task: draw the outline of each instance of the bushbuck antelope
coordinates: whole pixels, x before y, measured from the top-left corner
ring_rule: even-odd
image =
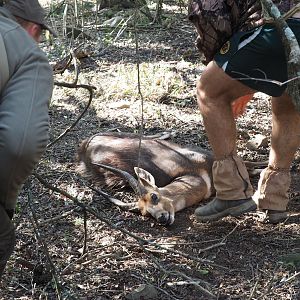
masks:
[[[130,185],[138,196],[136,205],[143,215],[150,214],[161,224],[168,225],[173,223],[175,212],[197,203],[204,199],[208,198],[212,193],[212,188],[211,169],[213,161],[211,153],[199,147],[184,147],[168,141],[156,139],[142,139],[141,144],[139,143],[139,139],[136,135],[107,133],[99,133],[83,141],[78,150],[78,164],[77,171],[82,175],[90,178],[94,180],[101,186],[111,187],[120,186],[126,186]]]

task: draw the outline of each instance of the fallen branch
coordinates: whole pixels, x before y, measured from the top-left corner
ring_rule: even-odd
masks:
[[[62,299],[61,287],[57,274],[55,266],[51,259],[47,246],[39,231],[38,227],[38,223],[36,215],[32,205],[32,203],[31,194],[29,190],[28,195],[28,199],[29,207],[31,211],[31,221],[37,239],[42,246],[43,250],[43,251],[46,257],[51,270],[51,273],[54,281],[58,299]]]
[[[88,85],[81,84],[77,84],[61,82],[55,82],[54,84],[58,86],[70,88],[83,88],[88,90],[90,95],[89,94],[89,99],[88,103],[84,109],[78,117],[73,124],[72,124],[62,133],[54,140],[47,145],[48,149],[50,147],[58,141],[67,134],[70,130],[74,128],[79,121],[89,108],[93,98],[93,90],[97,89],[96,88],[96,87]]]
[[[87,222],[87,213],[85,209],[83,210],[84,222],[84,241],[83,245],[82,256],[86,254],[87,252],[87,243],[88,237]]]
[[[300,276],[300,272],[296,272],[296,273],[280,282],[276,287],[276,288],[280,287],[285,284],[293,280],[297,277]]]
[[[227,234],[222,238],[221,243],[223,243],[227,240],[230,235],[232,235],[241,224],[246,222],[247,218],[248,219],[250,218],[248,217],[244,219],[240,222],[239,221],[237,225],[236,223],[236,226]]]
[[[185,279],[186,279],[186,284],[194,285],[196,289],[200,290],[203,293],[211,299],[217,299],[217,298],[212,292],[207,289],[212,287],[209,284],[203,280],[199,279],[195,279],[191,278],[185,274],[181,272],[177,271],[170,271],[164,268],[151,253],[150,256],[151,259],[158,268],[166,274],[169,275],[175,276],[179,276]],[[174,283],[171,284],[175,285]],[[205,287],[201,286],[204,285]]]
[[[76,211],[76,209],[72,209],[66,212],[49,219],[44,220],[39,222],[39,226],[47,225],[47,224],[55,222],[59,220],[63,219],[72,214]]]

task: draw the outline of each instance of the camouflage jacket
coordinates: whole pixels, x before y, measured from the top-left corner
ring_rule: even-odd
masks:
[[[229,38],[236,32],[249,30],[262,25],[264,22],[260,1],[254,0],[190,0],[189,5],[189,10],[188,19],[195,25],[198,35],[196,42],[198,49],[203,53],[205,58],[204,63],[207,63],[212,60],[214,55]],[[276,4],[281,13],[284,14],[297,4],[300,0],[273,0],[273,3]]]

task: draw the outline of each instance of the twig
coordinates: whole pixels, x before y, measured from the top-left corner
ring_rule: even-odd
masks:
[[[70,267],[76,263],[80,263],[84,258],[88,256],[88,253],[85,254],[81,256],[77,259],[73,261],[72,261],[61,271],[61,275],[68,275],[69,273]]]
[[[182,281],[170,282],[166,284],[169,286],[176,286],[191,285],[197,285],[202,282],[198,280],[191,280],[189,281]]]
[[[70,50],[70,51],[74,66],[75,70],[75,77],[73,83],[73,84],[77,84],[79,75],[79,71],[77,63],[76,55],[73,49]]]
[[[226,245],[226,243],[222,241],[224,240],[224,239],[219,243],[214,244],[202,249],[200,249],[196,252],[199,254],[215,248],[216,248]]]
[[[123,33],[128,27],[128,25],[127,25],[129,21],[132,17],[131,15],[121,26],[121,27],[117,33],[117,35],[115,37],[108,46],[104,47],[99,53],[93,56],[94,57],[98,57],[102,56],[105,52],[106,51],[112,46]],[[120,22],[110,34],[112,34],[118,27],[122,22],[121,20]]]
[[[253,281],[255,276],[256,277],[258,277],[255,282],[253,288],[252,286],[251,292],[248,298],[247,297],[248,300],[255,299],[266,299],[267,294],[271,292],[275,288],[281,287],[283,285],[287,282],[293,279],[300,274],[300,272],[297,273],[290,277],[284,281],[281,281],[278,285],[272,286],[275,280],[277,281],[275,277],[277,269],[275,269],[274,271],[273,269],[273,274],[272,278],[268,281],[267,287],[267,291],[263,292],[262,291],[258,292],[256,291],[258,290],[257,288],[259,283],[262,279],[262,274],[259,274],[256,276],[253,273]],[[254,299],[254,296],[255,294],[260,294],[255,297]],[[264,270],[260,270],[262,271],[263,274],[264,272]],[[271,297],[267,297],[268,299]],[[253,268],[252,271],[253,272]]]
[[[269,234],[275,231],[284,225],[285,225],[285,223],[289,220],[290,216],[286,216],[288,217],[282,222],[278,224],[273,226],[272,229],[264,231],[258,232],[257,235],[262,235]],[[265,215],[266,213],[264,212],[260,212]]]
[[[72,84],[77,84],[78,81],[79,71],[77,63],[77,58],[79,51],[79,50],[82,45],[81,43],[79,46],[74,49],[70,49],[70,54],[69,54],[54,65],[53,70],[54,74],[62,74],[70,65],[72,61],[73,61],[75,72],[75,76],[74,80]],[[55,70],[58,68],[63,64],[62,68],[58,70]]]
[[[291,276],[279,283],[276,287],[277,288],[291,281],[300,275],[300,272],[296,272],[295,274]]]
[[[39,222],[39,225],[42,226],[47,224],[52,223],[65,218],[70,215],[73,214],[76,209],[75,207],[74,209],[72,209],[66,212],[49,219],[44,220]]]
[[[257,280],[256,281],[251,291],[250,295],[248,299],[251,300],[252,299],[254,294],[255,294],[257,288],[258,282],[259,284],[259,279]]]
[[[161,16],[163,4],[163,0],[157,0],[155,14],[153,21],[152,20],[151,25],[157,23],[161,23]]]
[[[86,254],[87,248],[87,235],[88,237],[87,230],[87,213],[85,209],[83,209],[84,223],[84,243],[82,252],[82,256]]]
[[[218,239],[212,239],[214,240],[207,241],[203,241],[187,242],[158,242],[158,244],[163,245],[175,246],[182,245],[194,245],[206,243],[220,240]]]
[[[272,286],[275,280],[275,275],[277,270],[275,269],[273,273],[273,275],[269,281],[268,280],[267,286],[267,290],[260,295],[257,299],[264,299],[266,295],[268,295],[272,289]]]
[[[222,242],[218,243],[217,243],[202,249],[197,250],[198,255],[199,254],[215,248],[216,248],[226,245],[226,243]],[[151,249],[147,249],[148,251],[156,253],[165,253],[165,251],[161,251],[156,249],[155,250]],[[179,245],[175,243],[175,244],[172,245]],[[160,245],[161,245],[161,243],[157,244]],[[192,244],[191,242],[190,244]]]
[[[193,285],[207,296],[211,298],[212,299],[216,299],[216,297],[212,292],[200,285],[200,283],[207,287],[211,286],[208,283],[202,280],[198,279],[196,280],[191,278],[185,274],[181,272],[177,271],[170,271],[164,268],[151,253],[149,256],[154,263],[160,270],[169,275],[174,275],[182,277],[187,280],[188,283],[192,285]]]
[[[95,91],[96,87],[88,85],[80,84],[74,84],[62,82],[55,82],[54,84],[58,86],[66,87],[71,88],[83,88],[88,90],[90,95],[89,94],[89,99],[88,103],[77,119],[76,119],[74,123],[72,124],[62,133],[54,140],[47,145],[47,148],[51,147],[54,144],[67,134],[72,128],[74,128],[79,121],[88,109],[89,108],[93,98],[93,91],[94,89]]]
[[[163,289],[161,288],[156,285],[155,286],[156,290],[157,289],[168,296],[169,298],[174,300],[178,300],[179,299],[175,297]],[[131,277],[138,278],[136,279],[141,280],[141,275],[139,274],[140,275],[131,274]],[[143,281],[147,283],[148,283],[148,279],[147,281],[146,279],[142,277]]]
[[[238,222],[238,224],[226,235],[222,238],[221,243],[225,241],[228,237],[234,233],[238,227],[248,219],[250,218],[248,217],[244,219],[240,222]]]
[[[27,201],[22,209],[21,213],[18,215],[18,218],[14,223],[16,229],[20,224],[23,216],[26,211],[27,207],[28,209],[29,202]]]
[[[232,71],[232,73],[238,74],[243,76],[245,77],[237,78],[232,79],[234,80],[243,81],[247,80],[258,81],[271,83],[279,86],[283,86],[284,85],[292,82],[299,79],[300,77],[300,76],[296,76],[287,80],[283,82],[277,81],[279,80],[274,80],[266,78],[260,78],[252,77],[244,73],[235,71]]]
[[[139,46],[138,39],[138,35],[136,26],[136,22],[138,11],[138,4],[136,1],[135,5],[134,16],[134,21],[133,25],[134,27],[135,47],[136,62],[137,72],[137,84],[138,94],[140,98],[141,102],[141,118],[139,130],[139,139],[138,152],[137,167],[140,168],[141,152],[142,137],[144,129],[144,99],[143,94],[141,90],[140,66]]]
[[[57,276],[56,269],[52,261],[46,244],[39,231],[38,227],[38,223],[36,215],[32,205],[31,194],[30,190],[28,193],[28,201],[31,212],[31,220],[35,234],[37,239],[41,244],[48,262],[51,269],[52,276],[54,280],[57,294],[59,300],[62,299],[61,292],[61,287]]]

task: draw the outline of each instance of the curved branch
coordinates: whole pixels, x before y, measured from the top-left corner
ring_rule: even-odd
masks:
[[[82,84],[78,84],[61,82],[54,82],[54,85],[71,88],[83,88],[88,90],[90,95],[89,94],[89,99],[88,103],[84,109],[78,117],[74,122],[74,123],[69,126],[69,127],[54,140],[47,145],[47,148],[51,147],[54,144],[67,134],[70,130],[74,128],[79,121],[88,109],[89,108],[93,98],[93,91],[97,88],[94,86],[86,85]]]

